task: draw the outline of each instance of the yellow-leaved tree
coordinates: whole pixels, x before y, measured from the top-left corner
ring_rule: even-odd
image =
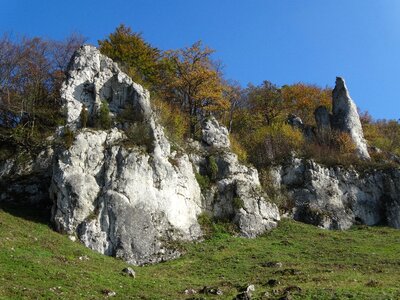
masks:
[[[214,50],[207,47],[203,47],[200,40],[191,46],[186,48],[175,50],[166,51],[164,61],[168,66],[168,75],[169,79],[166,82],[169,101],[179,104],[179,108],[190,115],[190,131],[193,136],[195,133],[199,114],[212,111],[218,111],[228,108],[228,102],[223,96],[223,87],[221,75],[218,65],[210,58]]]
[[[329,109],[331,106],[332,89],[328,88],[321,88],[317,86],[308,84],[301,83],[297,83],[292,85],[286,85],[281,88],[281,95],[285,105],[291,113],[295,114],[301,118],[305,124],[315,124],[314,116],[314,112],[316,108],[322,105],[327,107]]]
[[[115,31],[109,35],[106,39],[98,41],[101,53],[109,57],[118,63],[123,70],[125,72],[136,82],[141,84],[152,91],[156,90],[161,80],[160,78],[161,66],[159,63],[160,56],[160,52],[157,48],[153,47],[143,39],[140,33],[133,32],[131,28],[121,24]]]

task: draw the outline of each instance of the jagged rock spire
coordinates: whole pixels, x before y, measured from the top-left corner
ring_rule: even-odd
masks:
[[[351,137],[356,147],[356,151],[360,158],[365,159],[370,159],[367,144],[365,140],[361,123],[357,108],[354,102],[351,98],[345,83],[344,79],[340,77],[336,77],[336,84],[334,89],[332,93],[333,100],[332,105],[332,127],[342,132],[347,132]]]

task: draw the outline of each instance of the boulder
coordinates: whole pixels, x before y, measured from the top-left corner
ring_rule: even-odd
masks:
[[[138,118],[148,118],[151,113],[151,109],[148,102],[149,96],[149,92],[139,85],[133,82],[130,77],[120,71],[119,66],[109,58],[101,54],[95,46],[85,45],[76,51],[70,62],[67,79],[63,84],[61,88],[61,97],[64,104],[64,111],[66,115],[67,122],[70,127],[75,128],[80,125],[80,115],[83,108],[87,109],[90,118],[94,116],[99,111],[102,101],[107,101],[112,114],[118,113],[123,108],[127,102],[133,105]]]
[[[365,140],[361,123],[357,108],[350,96],[344,80],[343,78],[337,76],[335,88],[332,93],[332,128],[333,128],[341,132],[345,132],[349,134],[351,138],[355,145],[358,156],[363,159],[370,159],[367,144]]]
[[[121,271],[123,275],[131,277],[136,278],[136,272],[130,267],[126,267],[128,268],[125,268]]]

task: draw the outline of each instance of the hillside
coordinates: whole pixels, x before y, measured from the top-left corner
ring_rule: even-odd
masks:
[[[283,220],[275,230],[255,239],[245,239],[233,236],[225,231],[222,224],[217,225],[211,238],[202,243],[182,244],[187,254],[175,260],[155,265],[134,268],[136,272],[136,279],[121,275],[121,270],[128,266],[120,260],[99,254],[53,231],[47,222],[48,218],[42,211],[14,208],[3,208],[0,212],[0,299],[104,299],[109,290],[117,293],[112,299],[232,299],[246,284],[254,284],[256,289],[253,299],[280,299],[289,288],[293,299],[398,299],[400,295],[398,284],[400,277],[400,231],[385,227],[354,227],[347,231],[329,231],[289,220]],[[201,290],[205,286],[218,288],[223,292],[222,296],[198,294],[191,296],[184,293],[186,289]],[[282,262],[282,267],[266,266],[267,262]],[[267,284],[272,278],[279,282],[275,287]]]
[[[361,114],[343,78],[336,77],[334,89],[301,83],[278,86],[266,80],[260,85],[250,84],[245,88],[227,80],[212,57],[213,50],[198,41],[189,47],[173,50],[160,50],[150,45],[129,28],[121,25],[97,46],[81,45],[79,38],[59,45],[41,40],[14,41],[4,36],[0,49],[5,49],[10,59],[2,66],[14,66],[0,92],[0,299],[205,299],[399,299],[400,255],[400,122],[393,120],[374,121],[366,112]],[[125,275],[123,270],[129,267],[136,271],[136,279]],[[26,67],[22,62],[36,55]],[[63,52],[64,64],[56,64]]]

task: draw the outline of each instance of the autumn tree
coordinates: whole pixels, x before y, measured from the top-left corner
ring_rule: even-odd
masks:
[[[332,89],[328,88],[321,88],[315,85],[311,85],[302,83],[295,83],[297,84],[283,86],[281,90],[281,96],[286,106],[291,113],[295,114],[301,118],[305,124],[315,124],[314,116],[314,112],[316,108],[322,105],[326,106],[329,109],[331,106]]]
[[[227,81],[223,83],[223,96],[227,104],[227,108],[224,112],[223,117],[224,122],[227,126],[229,132],[231,133],[233,128],[234,116],[237,111],[240,107],[242,103],[245,99],[244,95],[244,91],[238,82],[234,81],[229,82]]]
[[[281,90],[275,85],[268,81],[264,81],[261,85],[257,86],[250,84],[247,89],[247,93],[248,101],[253,112],[261,114],[263,118],[266,125],[272,125],[275,120],[280,116],[284,114],[285,104],[281,94]]]
[[[160,53],[158,49],[153,47],[143,39],[141,34],[132,31],[132,29],[124,25],[120,25],[115,31],[109,35],[106,39],[98,41],[100,52],[109,57],[119,64],[121,67],[134,81],[143,85],[149,89],[154,90],[160,80],[160,71],[161,65],[159,65]]]
[[[223,95],[223,86],[220,73],[215,63],[212,61],[211,56],[214,51],[207,47],[203,47],[200,41],[195,43],[191,46],[183,49],[168,51],[165,54],[165,60],[169,62],[170,70],[167,86],[169,91],[169,100],[178,104],[182,110],[189,114],[190,118],[190,130],[191,134],[195,134],[195,126],[196,128],[198,114],[211,111],[216,111],[227,108],[227,102]]]
[[[400,156],[400,125],[399,121],[393,120],[379,120],[375,121],[370,118],[367,122],[363,121],[363,126],[365,137],[368,141],[370,145],[378,148],[384,151],[393,153]]]

